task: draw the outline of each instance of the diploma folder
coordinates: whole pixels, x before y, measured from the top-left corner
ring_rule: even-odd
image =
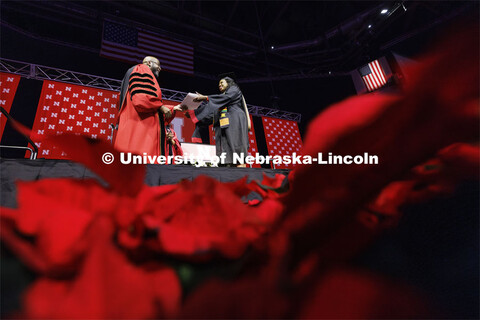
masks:
[[[192,100],[198,96],[198,95],[194,93],[188,93],[187,95],[181,103],[182,105],[186,105],[187,106],[189,110],[194,110],[198,108],[202,102],[195,102]]]

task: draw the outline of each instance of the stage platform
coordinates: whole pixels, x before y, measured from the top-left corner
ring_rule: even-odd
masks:
[[[21,159],[0,159],[0,183],[1,187],[0,200],[0,205],[6,207],[16,208],[16,192],[15,181],[19,180],[26,181],[33,181],[45,178],[65,178],[63,177],[83,179],[94,178],[100,180],[95,174],[80,164],[64,160],[39,159],[35,160]],[[246,176],[248,177],[248,181],[257,180],[261,181],[264,173],[272,178],[276,174],[282,174],[287,175],[290,170],[280,169],[246,168],[214,167],[197,167],[186,165],[147,165],[146,175],[144,180],[147,185],[153,186],[169,184],[175,184],[184,179],[192,180],[199,175],[204,175],[209,176],[221,182],[230,182],[238,180]],[[253,194],[249,199],[256,197]]]

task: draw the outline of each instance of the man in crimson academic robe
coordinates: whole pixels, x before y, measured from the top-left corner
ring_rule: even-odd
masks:
[[[114,139],[114,147],[120,151],[129,152],[141,155],[144,153],[151,156],[168,155],[168,151],[166,135],[166,125],[172,120],[175,115],[175,111],[181,111],[181,106],[168,106],[163,104],[162,99],[162,94],[157,79],[161,70],[160,61],[154,57],[148,56],[144,58],[142,65],[141,63],[129,69],[124,76],[121,87],[119,103],[119,112],[117,118],[117,122],[118,130]]]

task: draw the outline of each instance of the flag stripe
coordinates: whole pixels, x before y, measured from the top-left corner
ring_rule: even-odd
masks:
[[[386,84],[386,79],[383,70],[380,65],[378,60],[375,60],[374,64],[375,70],[376,68],[377,73],[381,79],[382,80],[382,84]]]
[[[159,52],[143,50],[143,51],[133,48],[126,47],[121,45],[109,45],[102,48],[103,51],[109,54],[116,54],[120,53],[122,55],[126,56],[130,61],[133,60],[138,61],[139,57],[142,58],[146,55],[153,55],[161,60],[161,66],[168,64],[177,66],[181,68],[184,66],[193,68],[193,62],[185,63],[177,63],[178,59],[176,61],[169,56]],[[190,69],[188,68],[182,68],[185,69]]]
[[[176,45],[176,43],[166,40],[160,38],[156,38],[147,34],[141,33],[139,33],[139,42],[148,43],[151,45],[160,47],[160,48],[168,46],[170,51],[171,50],[176,51],[176,52],[184,54],[189,55],[193,54],[193,48],[186,48]]]
[[[370,75],[374,83],[376,88],[379,88],[381,85],[381,83],[374,70],[372,68],[372,72],[373,71],[371,75]]]
[[[380,79],[377,73],[376,69],[373,62],[369,64],[371,71],[372,69],[372,78],[373,78],[377,88],[379,88],[382,84]]]
[[[379,60],[375,60],[375,61],[371,63],[371,67],[375,75],[378,80],[379,84],[382,85],[386,84],[385,78],[383,75],[383,73],[378,61]]]
[[[141,30],[141,34],[142,34],[147,37],[153,38],[155,41],[155,39],[169,43],[173,46],[183,49],[191,51],[193,54],[193,48],[191,45],[183,44],[179,42],[175,42],[163,37],[156,34],[152,32],[145,30]]]
[[[369,76],[367,76],[364,78],[366,81],[368,90],[371,91],[373,90],[373,85],[371,81]]]
[[[174,51],[181,54],[188,56],[191,56],[193,53],[193,48],[185,49],[187,48],[177,46],[175,42],[153,37],[143,33],[139,33],[138,39],[138,43],[139,45],[144,43],[162,49],[166,48],[170,51]]]
[[[371,75],[377,89],[378,88],[381,86],[381,83],[376,73],[374,72],[373,71],[372,75]]]
[[[371,74],[368,76],[371,83],[372,90],[373,89],[377,89],[378,87],[378,85],[376,81],[375,82],[375,78],[374,75]]]
[[[193,61],[191,61],[187,55],[176,54],[176,58],[172,58],[171,53],[173,51],[168,51],[164,49],[152,46],[145,45],[139,43],[139,52],[146,52],[144,53],[152,52],[152,55],[156,55],[164,57],[162,58],[164,59],[160,62],[165,62],[163,61],[167,60],[175,62],[176,61],[181,62],[186,65],[190,65],[193,66]]]
[[[380,85],[380,83],[375,73],[373,72],[369,75],[372,80],[373,83],[375,88],[378,88]]]
[[[101,54],[107,57],[111,57],[116,58],[122,61],[134,63],[137,63],[143,59],[145,55],[151,55],[151,52],[143,53],[131,53],[125,50],[113,50],[109,48],[107,49],[104,47],[101,52]],[[163,59],[161,60],[162,68],[170,70],[176,70],[184,72],[188,74],[191,74],[193,70],[193,66],[190,68],[184,64],[174,63],[168,63],[168,67],[166,63],[167,59]],[[161,58],[158,54],[157,58],[161,59]]]

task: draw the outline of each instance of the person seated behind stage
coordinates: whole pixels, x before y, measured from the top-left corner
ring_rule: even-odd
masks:
[[[114,140],[114,147],[119,150],[126,152],[130,152],[141,155],[145,153],[152,156],[156,155],[168,155],[167,141],[166,136],[166,124],[174,118],[175,111],[182,111],[181,105],[174,106],[167,106],[163,104],[161,90],[159,86],[157,78],[161,70],[160,61],[154,57],[148,56],[144,58],[143,63],[132,67],[126,72],[121,85],[119,104],[119,109],[117,117],[117,130]]]
[[[178,156],[176,155],[183,156],[183,150],[181,146],[181,144],[177,136],[175,131],[173,129],[172,125],[168,124],[166,128],[167,130],[167,140],[169,151],[169,155]]]
[[[233,163],[233,154],[235,154],[247,156],[249,147],[248,132],[251,126],[247,108],[242,93],[240,89],[233,79],[229,77],[224,77],[219,82],[219,89],[221,93],[207,96],[199,94],[193,101],[208,101],[207,105],[198,112],[188,111],[193,122],[197,121],[204,120],[203,116],[208,119],[211,115],[215,131],[216,151],[217,157],[223,153],[227,154],[225,164],[229,165]]]

